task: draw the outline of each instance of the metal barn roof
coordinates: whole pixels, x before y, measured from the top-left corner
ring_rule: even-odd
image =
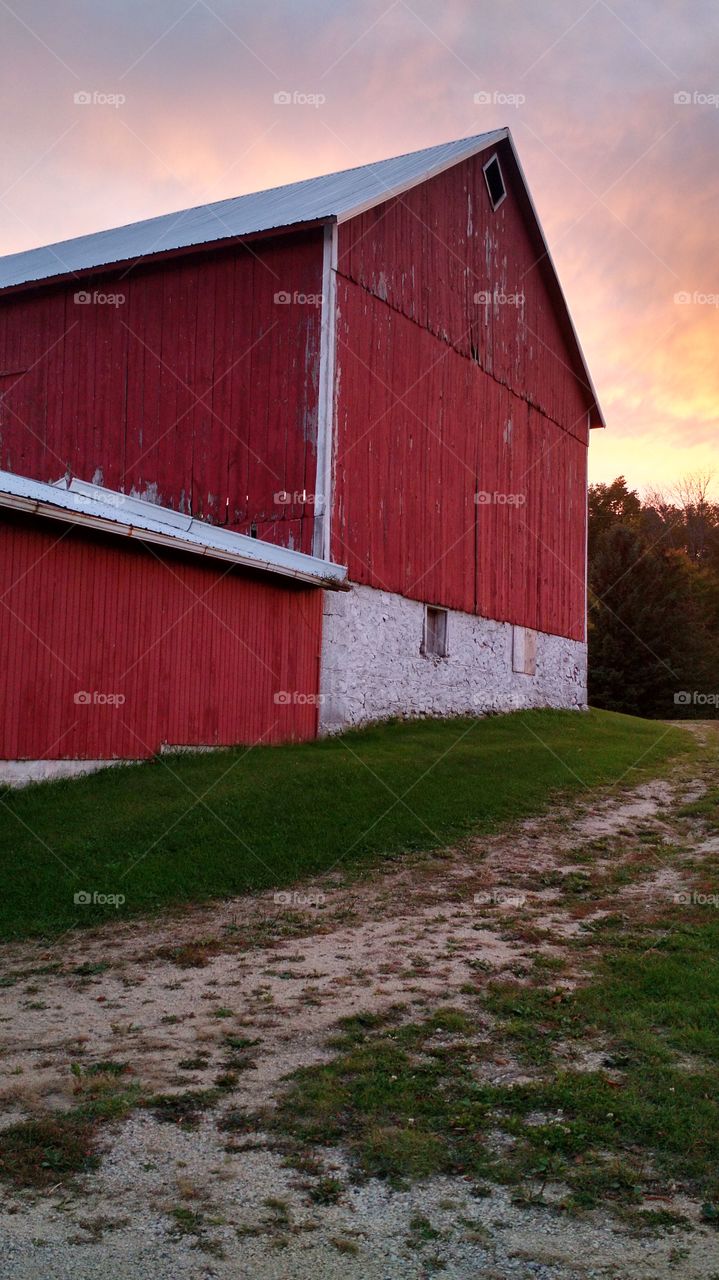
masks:
[[[0,257],[0,290],[135,260],[163,252],[206,245],[281,228],[332,221],[343,222],[439,174],[454,165],[506,140],[510,147],[557,292],[593,404],[590,414],[590,426],[605,426],[595,388],[509,128],[502,128],[358,167],[204,205],[10,255]]]
[[[359,167],[176,212],[33,249],[0,258],[0,288],[123,262],[162,252],[196,246],[298,224],[334,219],[342,221],[407,189],[508,136],[507,128],[454,141]]]
[[[77,479],[50,484],[0,470],[0,506],[71,523],[203,556],[337,590],[345,588],[347,571],[345,567],[297,551],[203,522],[176,511]]]

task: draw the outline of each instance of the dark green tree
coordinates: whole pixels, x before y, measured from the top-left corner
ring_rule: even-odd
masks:
[[[665,717],[675,714],[674,693],[684,688],[686,665],[681,646],[689,598],[686,575],[674,556],[654,552],[634,529],[620,523],[606,529],[597,540],[592,556],[590,590],[589,695],[592,705],[639,715]]]
[[[719,541],[718,508],[707,500],[706,485],[690,479],[677,489],[678,502],[669,502],[654,494],[645,504],[621,476],[611,484],[591,486],[589,500],[589,697],[594,706],[653,717],[717,718],[719,711],[714,700],[719,690],[719,555],[714,551]]]
[[[635,528],[639,528],[642,512],[641,500],[635,491],[629,489],[622,475],[609,484],[597,484],[589,487],[589,523],[590,545],[616,524],[621,524]]]

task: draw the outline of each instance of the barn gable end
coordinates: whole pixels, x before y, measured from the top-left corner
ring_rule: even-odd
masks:
[[[575,347],[564,304],[510,144],[506,141],[461,162],[396,197],[344,222],[339,228],[338,271],[343,278],[354,283],[476,363],[499,382],[586,443],[589,412],[596,401]],[[484,174],[489,157],[497,156],[507,195],[494,210]]]
[[[585,595],[587,452],[590,423],[599,421],[596,400],[551,262],[509,141],[504,140],[341,224],[338,229],[332,555],[347,563],[350,578],[360,586],[354,597],[326,602],[324,683],[327,727],[405,708],[443,713],[517,705],[584,705],[586,698]],[[450,611],[448,653],[429,663],[422,649],[427,605]],[[527,629],[540,640],[533,671],[514,669],[515,635]],[[485,176],[486,163],[497,155],[507,196],[494,208]],[[333,636],[344,668],[352,664],[355,680],[333,663]],[[379,622],[384,640],[373,641]],[[353,699],[350,685],[365,691]]]

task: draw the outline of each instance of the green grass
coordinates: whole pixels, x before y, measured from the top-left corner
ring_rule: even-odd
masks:
[[[474,831],[492,831],[505,822],[541,811],[560,790],[566,793],[659,771],[669,756],[697,749],[685,731],[611,713],[587,714],[539,711],[480,720],[424,721],[385,725],[315,743],[166,757],[135,766],[104,771],[85,779],[40,785],[0,794],[0,863],[4,891],[0,899],[0,937],[45,934],[193,901],[288,885],[338,867],[366,866],[378,858],[413,850],[429,850]],[[80,891],[125,897],[122,906],[75,903],[73,896]]]
[[[77,1064],[72,1067],[77,1083],[78,1102],[67,1111],[48,1112],[0,1130],[0,1178],[22,1188],[44,1188],[59,1184],[96,1169],[100,1162],[96,1149],[98,1135],[103,1126],[124,1118],[142,1101],[141,1087],[130,1080],[125,1082],[126,1065],[107,1060],[84,1068]]]
[[[625,941],[608,933],[592,981],[557,1002],[554,988],[504,984],[474,998],[470,1012],[442,1009],[420,1023],[404,1024],[400,1008],[383,1020],[348,1019],[333,1044],[340,1050],[331,1062],[298,1072],[269,1123],[292,1137],[301,1153],[328,1143],[345,1145],[360,1175],[385,1177],[395,1186],[436,1174],[458,1174],[480,1183],[491,1181],[514,1185],[518,1199],[540,1199],[548,1182],[565,1186],[564,1207],[575,1210],[611,1203],[620,1208],[637,1204],[646,1192],[670,1190],[675,1182],[703,1202],[706,1222],[719,1220],[719,922],[701,913],[682,923],[667,915]],[[540,1068],[536,1080],[495,1086],[485,1082],[475,1065],[484,1055],[480,1016],[487,1011],[493,1016],[490,1051],[512,1052]],[[556,1049],[561,1041],[601,1052],[601,1066],[591,1070],[571,1069]],[[500,1131],[508,1137],[510,1146],[497,1155],[492,1136]]]
[[[719,829],[719,790],[711,789],[698,800],[683,806],[678,810],[679,816],[696,817],[702,819],[713,830]]]
[[[5,1129],[0,1138],[0,1177],[20,1187],[44,1188],[58,1183],[74,1175],[87,1172],[98,1167],[99,1160],[94,1150],[95,1125],[75,1112],[25,1121]]]
[[[198,1125],[201,1113],[214,1106],[220,1097],[220,1088],[211,1088],[202,1090],[188,1090],[182,1093],[156,1094],[142,1099],[141,1104],[149,1109],[159,1122],[174,1123],[185,1128],[193,1128]]]
[[[693,922],[680,923],[674,916],[654,923],[654,937],[635,935],[628,944],[612,938],[594,981],[557,1006],[549,989],[538,989],[519,1016],[515,1010],[503,1027],[521,1045],[526,1032],[531,1046],[538,1030],[550,1043],[558,1038],[606,1048],[602,1070],[587,1072],[562,1070],[551,1057],[541,1081],[495,1094],[496,1102],[517,1119],[515,1130],[530,1155],[543,1151],[565,1175],[568,1161],[581,1157],[570,1182],[580,1203],[593,1203],[606,1171],[596,1157],[599,1152],[614,1153],[634,1186],[646,1181],[647,1166],[668,1181],[677,1179],[710,1202],[719,1200],[719,924],[698,911]],[[534,1110],[563,1118],[561,1126],[525,1126],[524,1117]],[[489,997],[490,1008],[501,1017],[502,992]]]
[[[222,1090],[218,1088],[170,1094],[151,1094],[133,1078],[127,1065],[105,1060],[85,1067],[73,1063],[72,1070],[76,1080],[76,1102],[70,1109],[41,1114],[0,1130],[0,1179],[21,1188],[42,1188],[76,1180],[79,1175],[90,1173],[99,1167],[98,1140],[104,1127],[123,1120],[138,1108],[147,1108],[158,1121],[176,1124],[185,1130],[197,1127],[202,1113],[215,1106],[222,1095]]]

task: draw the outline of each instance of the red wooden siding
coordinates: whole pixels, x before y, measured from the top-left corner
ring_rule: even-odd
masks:
[[[495,212],[491,208],[482,169],[491,152],[471,158],[399,197],[350,220],[340,227],[338,265],[341,274],[358,284],[478,364],[500,382],[586,441],[587,409],[593,400],[563,327],[562,312],[539,238],[531,232],[525,214],[525,197],[507,144],[498,148],[508,196]],[[523,307],[494,300],[490,306],[474,300],[477,293],[499,297],[524,296]]]
[[[7,517],[0,522],[0,702],[3,707],[0,759],[147,757],[163,745],[217,745],[311,739],[316,735],[322,592],[172,554],[156,553],[138,544],[93,536],[58,523]],[[124,697],[122,704],[75,701],[79,692]],[[275,695],[284,691],[291,696],[285,704],[275,702]]]
[[[314,231],[135,267],[127,273],[115,272],[5,297],[0,305],[0,468],[47,481],[57,480],[68,469],[79,478],[143,496],[245,533],[256,523],[258,536],[310,552],[315,508],[302,500],[303,491],[313,494],[315,478],[320,307],[303,301],[275,302],[276,293],[317,297],[321,294],[322,232]],[[77,303],[73,298],[79,292],[124,295],[123,304]],[[293,503],[277,502],[278,492],[299,496]]]
[[[333,558],[347,563],[352,580],[430,602],[579,639],[584,639],[587,412],[589,395],[570,367],[573,356],[556,317],[555,302],[541,270],[527,271],[538,255],[516,203],[510,164],[503,168],[510,194],[495,214],[490,208],[480,156],[340,227],[339,250]],[[474,291],[496,289],[506,295],[524,291],[524,309],[501,302],[489,308],[473,304]],[[474,501],[477,494],[489,494],[489,502]]]

